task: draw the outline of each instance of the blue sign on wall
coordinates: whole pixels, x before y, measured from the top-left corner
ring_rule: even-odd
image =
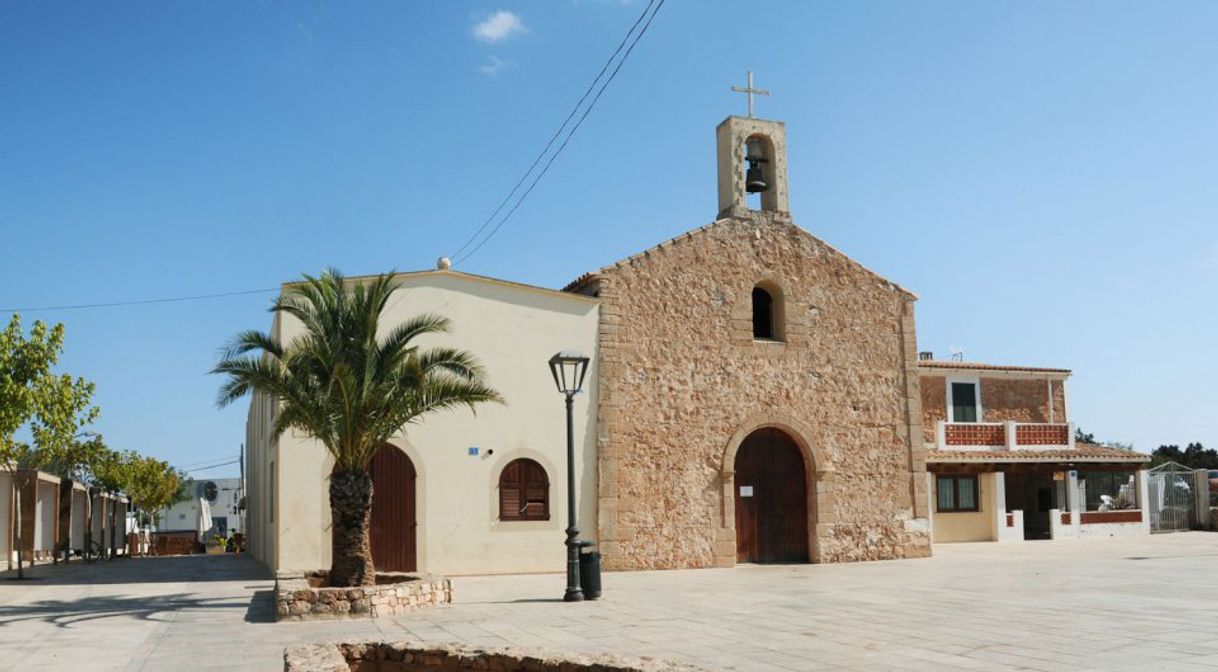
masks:
[[[472,446],[468,448],[468,454],[472,456],[477,456],[479,453],[479,449],[480,448]]]

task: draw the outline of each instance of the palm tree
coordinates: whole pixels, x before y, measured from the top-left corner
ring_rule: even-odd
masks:
[[[274,303],[270,311],[288,315],[301,323],[305,332],[286,344],[265,332],[249,331],[238,334],[212,372],[228,376],[217,397],[221,408],[255,390],[268,395],[280,404],[271,430],[276,437],[291,427],[307,433],[323,443],[336,462],[328,484],[332,518],[332,563],[328,582],[334,586],[372,585],[376,580],[369,538],[373,488],[369,465],[375,453],[393,434],[433,411],[488,402],[502,402],[501,396],[484,382],[482,370],[472,353],[449,348],[421,349],[414,341],[424,334],[446,332],[449,324],[444,317],[422,314],[381,332],[381,318],[397,285],[391,272],[365,282],[347,282],[339,271],[330,268],[319,277],[305,275],[303,281],[289,286]]]

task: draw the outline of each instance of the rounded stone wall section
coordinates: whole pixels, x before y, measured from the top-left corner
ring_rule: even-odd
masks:
[[[376,585],[355,587],[325,587],[326,572],[279,572],[276,576],[275,596],[276,604],[276,619],[302,621],[389,616],[452,602],[451,581],[445,577],[421,577],[410,573],[378,572]]]
[[[427,644],[416,642],[357,641],[293,646],[284,650],[284,672],[420,672],[436,670],[495,670],[505,672],[576,672],[583,670],[602,672],[707,672],[702,668],[679,662],[648,658],[629,659],[609,654],[581,654],[512,648],[484,648],[453,644]]]

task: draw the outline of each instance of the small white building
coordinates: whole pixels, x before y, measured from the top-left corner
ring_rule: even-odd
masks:
[[[122,494],[109,492],[98,492],[93,495],[92,512],[91,543],[94,551],[101,551],[108,555],[124,555],[128,550],[127,517],[129,510],[129,499]]]
[[[448,575],[555,571],[563,568],[567,492],[565,406],[546,364],[558,351],[577,350],[593,357],[583,393],[575,399],[575,443],[580,538],[596,539],[597,522],[596,441],[598,303],[594,298],[448,270],[400,273],[397,288],[381,321],[385,331],[423,313],[441,314],[450,321],[449,333],[420,337],[421,347],[450,347],[474,352],[486,371],[487,382],[505,398],[506,404],[480,404],[475,414],[464,408],[429,415],[394,436],[372,462],[374,493],[371,539],[374,562],[380,571],[411,571]],[[293,430],[274,440],[269,433],[274,404],[259,394],[251,402],[247,423],[248,551],[273,570],[311,570],[330,567],[331,531],[328,486],[334,460],[319,441]],[[270,333],[288,344],[303,331],[294,320],[277,314]]]
[[[50,559],[55,550],[59,524],[58,502],[60,478],[44,472],[31,470],[19,470],[15,476],[11,471],[3,470],[0,474],[0,553],[6,560],[6,566],[11,569],[17,566],[17,511],[14,507],[14,486],[21,483],[24,488],[19,488],[21,523],[20,528],[24,562],[31,565],[33,560]]]
[[[205,532],[205,539],[217,534],[227,536],[242,532],[244,527],[239,507],[243,495],[240,478],[218,478],[216,479],[201,479],[194,482],[194,488],[189,499],[175,504],[159,512],[156,521],[158,530],[164,532],[197,531],[200,498],[208,502],[213,523],[212,528]]]

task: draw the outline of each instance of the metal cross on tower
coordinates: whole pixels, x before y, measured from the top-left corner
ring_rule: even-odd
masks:
[[[749,70],[747,76],[747,87],[732,86],[731,89],[735,92],[746,93],[748,96],[748,114],[749,118],[754,118],[754,94],[759,95],[770,96],[770,91],[762,89],[756,89],[753,85],[753,72]]]

